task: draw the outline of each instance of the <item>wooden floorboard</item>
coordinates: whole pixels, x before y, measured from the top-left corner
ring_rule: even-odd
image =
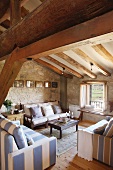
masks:
[[[57,158],[56,164],[53,166],[47,169],[48,170],[113,170],[113,168],[102,163],[96,160],[90,161],[86,161],[86,160],[81,158],[77,156],[77,149],[74,147],[67,152],[63,154],[58,157]],[[94,124],[94,122],[84,121],[83,121],[79,123],[79,125],[87,127],[93,124]]]

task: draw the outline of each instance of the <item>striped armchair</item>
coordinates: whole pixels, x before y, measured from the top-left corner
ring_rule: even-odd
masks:
[[[25,147],[21,149],[18,149],[18,147],[14,137],[3,129],[4,128],[0,128],[0,170],[43,170],[56,163],[56,138],[54,137],[49,138],[24,126],[22,124],[21,126],[24,132],[25,133],[30,135],[34,141],[34,142],[32,145]],[[4,126],[8,128],[9,125],[7,124],[7,126]],[[2,123],[3,125],[5,124],[3,123]]]
[[[93,158],[107,164],[111,166],[113,166],[113,136],[112,138],[97,134],[93,134]]]

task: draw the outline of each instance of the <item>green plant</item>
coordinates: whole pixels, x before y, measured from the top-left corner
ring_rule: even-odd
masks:
[[[12,103],[10,99],[9,101],[8,99],[4,101],[3,104],[7,109],[10,105],[11,106]]]

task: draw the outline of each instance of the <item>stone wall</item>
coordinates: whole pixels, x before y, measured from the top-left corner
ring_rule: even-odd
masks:
[[[44,84],[44,81],[57,82],[58,82],[58,88],[47,88],[43,87],[37,88],[27,88],[24,84],[24,87],[22,88],[11,87],[7,96],[7,99],[11,99],[12,102],[17,104],[18,103],[31,103],[40,102],[49,101],[60,100],[60,76],[52,71],[43,67],[32,61],[28,61],[24,63],[16,79],[17,80],[24,80],[24,82],[27,80],[42,81]],[[0,67],[0,71],[2,69],[3,65],[3,63]]]

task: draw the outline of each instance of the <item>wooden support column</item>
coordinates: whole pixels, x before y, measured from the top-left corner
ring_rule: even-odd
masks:
[[[1,107],[6,97],[10,87],[11,87],[21,68],[23,63],[23,61],[18,61],[20,60],[16,61],[15,58],[15,57],[17,49],[15,49],[12,53],[7,59],[5,63],[1,73],[0,76],[0,107]]]
[[[21,13],[20,0],[10,0],[10,22],[11,26],[14,25],[21,20]]]
[[[60,100],[61,104],[60,102],[62,108],[65,110],[65,109],[69,109],[67,107],[67,78],[66,78],[63,76],[61,76],[60,81]]]

